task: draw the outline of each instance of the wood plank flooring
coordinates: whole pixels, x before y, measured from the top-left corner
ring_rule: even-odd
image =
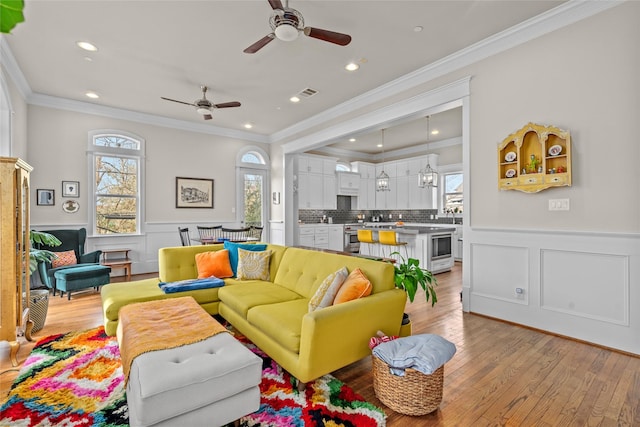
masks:
[[[349,385],[369,401],[385,409],[388,415],[387,425],[392,427],[439,426],[640,426],[640,358],[635,357],[476,315],[462,312],[459,293],[461,289],[461,265],[457,263],[452,271],[437,275],[439,301],[434,308],[425,303],[423,294],[419,293],[414,303],[406,307],[412,318],[413,333],[433,333],[441,335],[457,345],[457,353],[445,366],[444,397],[438,411],[422,417],[403,416],[388,409],[376,398],[372,384],[371,361],[367,358],[334,372],[335,376]],[[44,329],[34,334],[36,340],[49,335],[99,326],[102,322],[99,294],[93,292],[74,294],[71,301],[51,296],[48,315]],[[11,368],[8,358],[3,357],[0,363],[0,396],[4,399],[17,372],[6,370]],[[35,343],[23,343],[18,355],[19,362],[23,362]],[[154,275],[135,276],[134,280]]]

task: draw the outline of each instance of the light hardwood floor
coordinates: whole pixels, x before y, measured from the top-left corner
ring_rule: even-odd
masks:
[[[424,294],[418,294],[415,302],[406,307],[412,318],[413,333],[433,333],[441,335],[457,345],[457,353],[445,366],[444,397],[438,411],[422,417],[403,416],[387,409],[375,396],[372,384],[371,361],[367,358],[334,372],[335,376],[346,383],[369,401],[385,409],[388,415],[387,425],[392,427],[431,426],[640,426],[640,358],[635,357],[476,315],[462,312],[459,293],[461,288],[461,265],[457,262],[454,271],[437,275],[439,301],[434,308],[424,302]],[[49,335],[98,326],[102,323],[99,295],[95,291],[74,295],[71,301],[51,296],[45,328],[35,334],[36,340]],[[0,375],[0,396],[5,397],[17,372],[9,371]],[[18,356],[22,363],[35,343],[23,343]],[[11,367],[7,359],[1,359],[0,372]]]

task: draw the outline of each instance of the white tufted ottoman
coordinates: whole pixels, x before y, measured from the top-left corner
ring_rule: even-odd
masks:
[[[126,391],[130,426],[222,426],[258,410],[260,401],[259,385],[261,381],[262,360],[234,338],[231,334],[224,332],[198,342],[169,349],[147,352],[135,357],[131,363]],[[126,334],[126,327],[118,335]],[[143,310],[146,303],[139,303]],[[172,300],[165,300],[170,305]]]

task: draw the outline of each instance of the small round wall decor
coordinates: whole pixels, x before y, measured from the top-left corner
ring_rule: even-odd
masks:
[[[63,202],[62,206],[64,211],[68,213],[74,213],[78,211],[79,209],[79,204],[77,201],[73,200],[68,200],[64,202]]]

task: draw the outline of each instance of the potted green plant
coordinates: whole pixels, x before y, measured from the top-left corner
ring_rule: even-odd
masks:
[[[29,251],[29,267],[31,274],[35,271],[39,262],[50,262],[58,256],[55,253],[47,250],[38,249],[34,248],[34,244],[43,244],[49,246],[58,246],[63,243],[56,237],[47,233],[31,230],[29,235],[30,239],[31,247]],[[49,290],[30,290],[29,313],[29,317],[33,322],[33,326],[31,332],[36,332],[43,329],[48,310],[48,302]],[[25,307],[26,305],[26,291],[23,296]]]
[[[30,230],[30,239],[31,247],[29,253],[30,258],[29,262],[30,266],[30,272],[33,273],[36,269],[39,262],[50,262],[58,256],[54,253],[47,250],[35,249],[33,244],[43,244],[49,246],[58,246],[63,243],[56,237],[50,234],[33,230]]]
[[[437,285],[437,280],[429,270],[421,268],[419,264],[419,260],[409,257],[406,261],[399,252],[395,252],[390,255],[398,255],[403,262],[394,264],[394,279],[396,288],[402,289],[406,292],[410,302],[413,302],[419,286],[425,291],[426,302],[431,301],[432,308],[437,301],[437,297],[435,289]],[[400,333],[401,337],[411,335],[411,324],[408,313],[404,313]]]

